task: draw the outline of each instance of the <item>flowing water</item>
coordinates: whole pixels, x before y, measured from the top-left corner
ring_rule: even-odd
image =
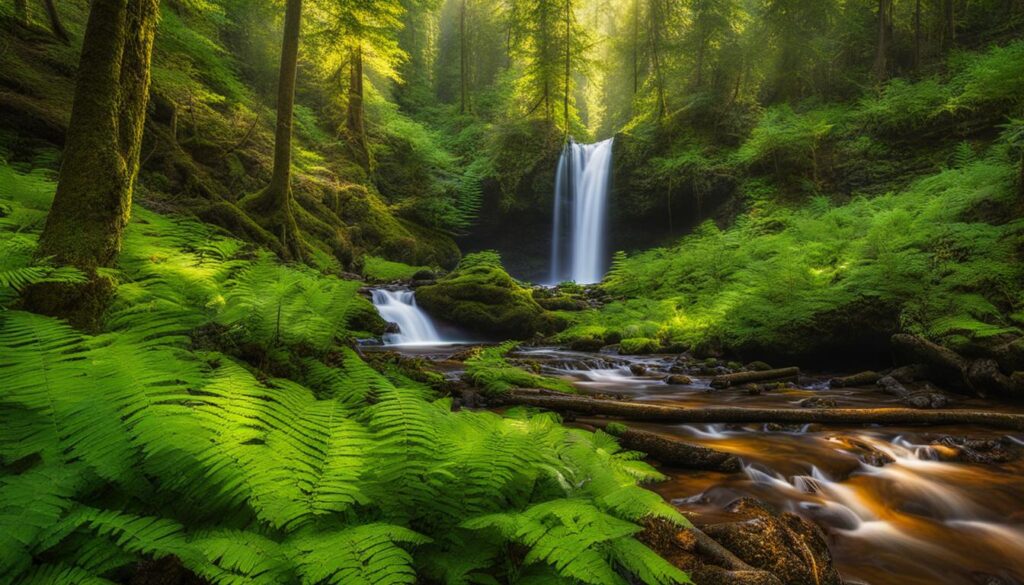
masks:
[[[551,284],[569,280],[582,284],[596,283],[602,279],[609,263],[609,254],[606,243],[607,230],[606,222],[613,138],[592,144],[567,143],[559,160],[556,177],[553,217],[551,263]]]
[[[448,343],[439,333],[431,318],[416,305],[414,292],[410,290],[399,290],[373,289],[372,294],[372,301],[381,317],[386,321],[397,325],[399,332],[385,334],[383,338],[385,345],[432,345]]]
[[[847,582],[877,585],[994,584],[1007,585],[1024,583],[1024,461],[1018,458],[999,463],[973,463],[950,459],[957,451],[941,440],[950,436],[998,441],[1012,452],[1024,445],[1024,436],[972,427],[780,427],[772,425],[631,425],[735,454],[744,462],[742,472],[730,473],[664,470],[672,479],[653,487],[700,524],[729,520],[724,508],[740,497],[751,496],[814,521],[824,530],[838,568]],[[627,395],[636,400],[695,407],[699,406],[799,407],[799,401],[813,397],[834,401],[838,407],[891,407],[893,398],[873,389],[829,389],[822,379],[802,379],[798,387],[752,396],[740,389],[711,391],[706,377],[694,377],[692,386],[666,385],[661,379],[669,363],[658,358],[629,358],[649,368],[651,375],[635,376],[620,356],[534,349],[523,356],[546,364],[544,370],[573,379],[581,391]],[[973,399],[963,399],[956,405],[1010,412],[1021,410]]]

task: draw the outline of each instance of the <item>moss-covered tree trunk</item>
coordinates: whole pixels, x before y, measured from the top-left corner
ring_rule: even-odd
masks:
[[[278,84],[277,111],[273,170],[271,180],[267,187],[243,202],[243,207],[261,217],[266,228],[278,238],[290,259],[302,259],[302,245],[292,207],[291,174],[291,158],[293,115],[302,6],[302,0],[287,0]]]
[[[347,117],[346,125],[354,155],[362,166],[368,170],[371,166],[370,154],[365,131],[363,61],[362,46],[358,45],[350,50],[350,76],[348,96]]]
[[[14,15],[17,22],[23,26],[28,26],[31,22],[31,12],[28,0],[14,0]]]
[[[43,0],[44,7],[48,17],[51,31],[57,39],[65,43],[71,42],[69,36],[63,25],[56,7],[53,0]]]
[[[888,76],[888,61],[889,49],[892,26],[892,0],[879,0],[878,7],[878,21],[877,38],[875,56],[873,71],[875,79],[880,82],[885,81]]]
[[[28,290],[27,303],[37,311],[67,318],[75,324],[88,327],[95,323],[113,290],[112,282],[97,273],[97,269],[112,265],[120,249],[123,231],[129,220],[133,187],[138,171],[140,149],[149,91],[151,54],[160,0],[94,0],[85,33],[70,120],[55,198],[39,242],[38,255],[59,264],[76,266],[87,274],[89,282],[83,285],[43,284]]]

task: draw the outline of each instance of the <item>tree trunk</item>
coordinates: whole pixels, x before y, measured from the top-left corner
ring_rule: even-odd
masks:
[[[696,58],[696,72],[695,87],[701,87],[703,83],[703,74],[706,44],[703,34],[701,36]]]
[[[878,22],[877,39],[875,59],[873,69],[875,79],[880,82],[885,81],[888,75],[888,59],[891,16],[892,0],[879,0],[878,9]]]
[[[302,0],[287,0],[281,58],[279,72],[273,171],[271,181],[265,189],[244,201],[243,207],[266,217],[266,228],[277,237],[292,258],[301,258],[302,250],[296,222],[291,206],[292,196],[290,184],[291,168],[291,141],[293,122],[294,96],[301,20]]]
[[[563,97],[565,132],[566,138],[570,131],[569,104],[571,66],[571,0],[565,0],[565,45],[564,68],[564,93]]]
[[[50,24],[51,31],[57,39],[66,44],[70,42],[68,34],[63,26],[57,10],[53,0],[43,0],[44,5]]]
[[[660,60],[660,30],[659,26],[660,12],[658,5],[659,0],[650,0],[649,17],[650,17],[651,45],[652,60],[654,68],[657,88],[658,104],[658,114],[660,118],[665,115],[667,111],[664,82]]]
[[[943,0],[943,17],[942,40],[943,48],[947,50],[951,48],[955,41],[955,17],[954,0]]]
[[[21,26],[29,26],[31,23],[31,9],[28,0],[14,0],[14,12],[16,20]]]
[[[149,91],[151,54],[160,0],[93,0],[82,48],[71,114],[55,198],[39,241],[37,256],[51,258],[56,264],[76,266],[87,274],[88,282],[80,285],[42,284],[28,290],[27,303],[36,311],[66,318],[77,326],[93,327],[113,292],[113,282],[97,273],[97,269],[111,266],[120,250],[123,231],[129,220],[133,187],[137,174]]]
[[[637,94],[639,87],[639,61],[638,57],[639,49],[639,29],[640,7],[639,0],[634,0],[633,38],[632,54],[633,68],[633,94]]]
[[[467,52],[466,25],[467,0],[462,0],[460,12],[460,84],[461,98],[460,111],[465,114],[468,110],[467,85],[467,75],[468,71]]]
[[[348,96],[347,121],[346,125],[355,156],[360,164],[366,169],[370,168],[370,156],[366,138],[364,108],[364,84],[362,51],[361,44],[351,49],[350,56],[350,78]]]
[[[921,410],[906,408],[756,408],[732,407],[693,408],[634,402],[585,398],[573,395],[546,395],[534,390],[525,389],[512,391],[502,397],[502,401],[508,404],[523,405],[586,416],[599,415],[631,420],[671,423],[752,423],[868,425],[944,425],[965,424],[1024,432],[1024,415],[961,409]]]
[[[916,0],[915,4],[914,21],[914,48],[913,67],[915,71],[919,70],[921,63],[921,33],[921,0]]]

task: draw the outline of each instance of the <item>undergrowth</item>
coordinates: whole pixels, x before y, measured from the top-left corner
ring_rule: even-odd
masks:
[[[356,283],[281,264],[201,224],[135,209],[116,274],[120,284],[103,333],[88,336],[55,319],[14,309],[0,312],[0,581],[19,583],[108,583],[128,580],[138,560],[174,557],[188,570],[211,583],[509,583],[653,584],[687,582],[687,577],[634,539],[641,519],[655,515],[683,525],[687,522],[660,497],[637,484],[662,477],[634,453],[621,451],[611,435],[564,428],[553,415],[451,411],[450,401],[397,372],[373,370],[345,345],[352,317],[367,302],[355,294]],[[16,173],[3,166],[1,241],[5,276],[29,267],[33,242],[54,187],[48,177]],[[275,376],[242,358],[257,351],[285,353],[288,377]],[[3,279],[4,300],[14,303],[15,289],[39,277],[34,274]]]

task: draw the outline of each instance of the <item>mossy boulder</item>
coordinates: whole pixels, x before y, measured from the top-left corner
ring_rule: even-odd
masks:
[[[433,315],[475,332],[491,337],[526,339],[538,334],[549,335],[565,327],[564,319],[542,308],[533,298],[530,290],[517,283],[502,267],[499,255],[491,250],[466,256],[453,272],[431,285],[417,288],[417,302]]]

